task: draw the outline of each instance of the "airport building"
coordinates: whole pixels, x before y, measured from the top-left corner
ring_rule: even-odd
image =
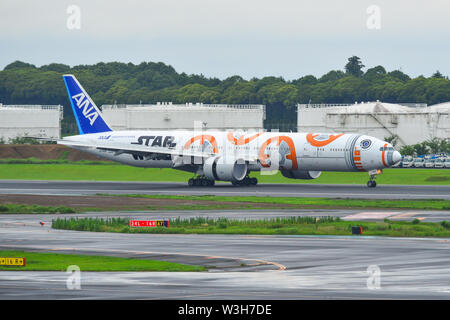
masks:
[[[61,138],[61,121],[63,118],[63,107],[60,105],[4,105],[0,104],[0,140],[7,144],[14,138],[26,136],[35,136],[51,138]]]
[[[450,139],[450,102],[431,106],[424,104],[396,104],[378,102],[373,102],[349,104],[298,104],[297,126],[299,132],[342,132],[346,133],[357,132],[383,139],[393,136],[398,136],[397,146],[416,144],[433,138]]]
[[[265,117],[265,105],[238,105],[191,103],[182,104],[162,103],[158,103],[155,105],[102,105],[102,113],[106,121],[111,125],[114,130],[175,129],[184,129],[193,130],[195,125],[195,128],[224,130],[238,128],[244,130],[262,130]]]

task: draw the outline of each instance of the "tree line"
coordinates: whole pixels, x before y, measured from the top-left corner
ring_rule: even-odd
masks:
[[[63,133],[75,133],[74,121],[62,78],[62,74],[71,73],[77,77],[98,106],[105,104],[131,104],[165,102],[182,103],[190,102],[237,104],[266,104],[266,116],[265,129],[278,128],[282,130],[297,130],[296,103],[349,103],[378,100],[390,103],[408,102],[433,104],[450,101],[450,80],[438,71],[428,77],[422,76],[412,78],[399,70],[388,71],[382,66],[376,66],[363,71],[364,66],[357,55],[349,58],[343,70],[333,70],[319,77],[307,75],[289,81],[279,77],[271,76],[246,80],[237,74],[222,80],[215,78],[208,78],[202,75],[179,73],[171,66],[160,62],[143,62],[139,64],[114,62],[106,63],[101,62],[94,65],[79,65],[71,67],[64,64],[53,63],[39,67],[25,62],[16,61],[6,66],[0,73],[0,104],[60,104],[64,106]]]

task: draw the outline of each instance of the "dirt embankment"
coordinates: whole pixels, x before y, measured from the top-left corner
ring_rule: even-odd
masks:
[[[105,159],[80,151],[72,149],[62,145],[51,144],[35,145],[28,145],[24,144],[20,145],[4,144],[6,145],[0,145],[0,159],[4,159],[8,158],[19,159],[35,158],[43,160],[53,160],[60,159],[72,161],[89,160],[96,160],[105,161]]]
[[[298,208],[301,206],[288,204],[264,203],[232,202],[228,202],[201,200],[165,199],[113,196],[64,196],[42,195],[26,195],[2,194],[0,197],[0,204],[19,204],[49,206],[66,206],[71,208],[84,209],[88,210],[94,208],[108,210],[121,210],[132,209],[136,210],[161,209],[172,209],[183,208],[187,206],[212,206],[211,209],[219,209],[242,210],[243,208],[290,209]]]

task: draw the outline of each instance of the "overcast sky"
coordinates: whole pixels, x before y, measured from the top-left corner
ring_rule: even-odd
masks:
[[[309,74],[320,76],[332,69],[343,69],[348,57],[358,55],[367,68],[382,64],[388,71],[399,69],[412,76],[424,75],[429,76],[437,70],[446,75],[450,75],[450,0],[347,0],[343,1],[329,0],[225,0],[137,0],[115,1],[81,0],[0,0],[0,69],[17,59],[39,66],[54,62],[73,65],[115,61],[139,63],[143,61],[163,62],[172,66],[179,72],[193,73],[222,79],[237,74],[247,79],[269,75],[280,76],[290,80]],[[70,5],[76,5],[80,10],[80,29],[69,29],[67,25],[76,26],[76,13],[67,11]],[[373,9],[374,4],[380,13]]]

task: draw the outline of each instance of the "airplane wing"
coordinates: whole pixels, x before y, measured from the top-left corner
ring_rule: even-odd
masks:
[[[181,150],[179,149],[159,147],[155,147],[140,145],[131,145],[122,143],[122,144],[117,143],[113,144],[102,144],[72,141],[61,139],[55,141],[59,144],[70,146],[78,147],[95,148],[99,150],[114,151],[116,155],[123,154],[134,154],[149,155],[153,154],[168,155],[184,157],[194,157],[207,158],[218,155],[211,152],[205,152],[193,151],[186,149]],[[246,161],[254,162],[258,160],[258,155],[240,155],[239,157]]]
[[[37,137],[28,137],[30,138],[45,141],[55,142],[58,144],[69,146],[85,148],[92,148],[107,151],[114,151],[115,155],[126,154],[153,155],[151,154],[167,155],[183,157],[193,157],[208,158],[213,156],[217,156],[217,154],[210,152],[206,152],[192,151],[188,149],[179,149],[163,147],[155,147],[140,145],[121,143],[108,144],[106,143],[98,143],[81,141],[62,139],[56,139]],[[253,155],[239,155],[239,157],[246,161],[255,162],[259,160],[258,155]]]
[[[214,153],[194,152],[187,150],[180,150],[168,148],[159,147],[155,147],[140,145],[131,145],[122,143],[108,144],[89,143],[85,142],[73,141],[61,139],[55,141],[59,144],[70,146],[79,147],[94,148],[100,150],[111,151],[115,151],[116,155],[121,154],[134,154],[138,153],[141,154],[156,154],[167,155],[195,157],[210,157],[215,155]]]

